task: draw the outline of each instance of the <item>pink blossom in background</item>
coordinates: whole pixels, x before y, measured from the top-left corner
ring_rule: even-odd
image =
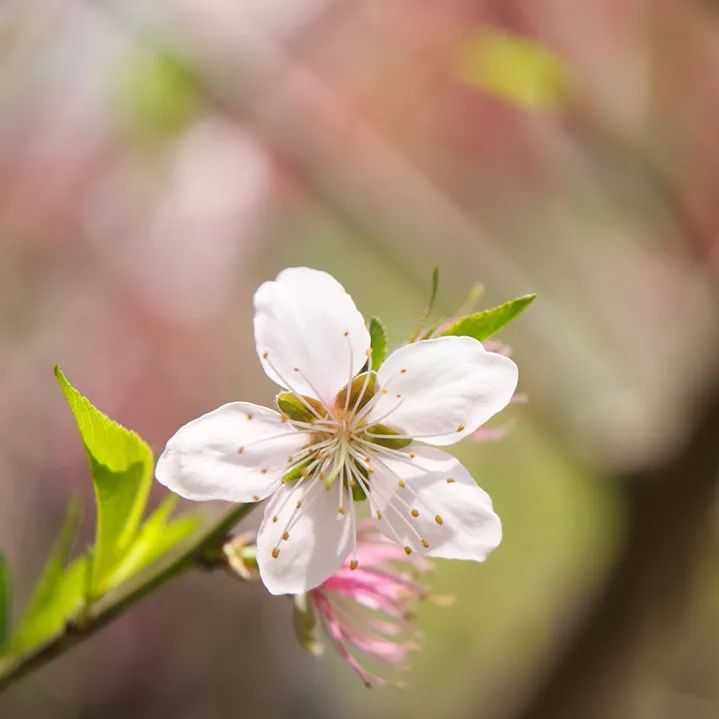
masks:
[[[367,687],[384,684],[387,680],[364,666],[363,659],[386,666],[403,666],[411,653],[418,649],[418,637],[410,607],[417,601],[428,596],[426,587],[419,581],[419,576],[431,569],[431,562],[416,553],[408,557],[400,546],[390,542],[367,522],[360,527],[357,550],[357,565],[354,570],[349,560],[331,577],[307,595],[324,630],[344,660],[359,676]]]

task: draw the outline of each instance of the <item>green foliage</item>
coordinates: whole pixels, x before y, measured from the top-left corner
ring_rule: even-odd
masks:
[[[469,336],[482,341],[492,336],[516,318],[535,298],[536,294],[529,294],[509,301],[501,305],[468,315],[459,319],[449,326],[442,334],[446,336]]]
[[[202,525],[199,517],[192,515],[185,515],[170,520],[170,516],[177,502],[177,497],[169,495],[165,499],[150,516],[143,525],[136,539],[117,567],[113,570],[110,583],[114,586],[123,582],[141,571],[192,535]]]
[[[155,136],[168,135],[183,129],[191,120],[198,108],[200,96],[197,77],[188,65],[180,58],[167,52],[143,50],[129,57],[121,70],[118,97],[121,112],[138,131]]]
[[[6,645],[9,636],[11,615],[11,585],[10,572],[4,555],[0,553],[0,654],[2,653]]]
[[[16,630],[10,639],[10,652],[19,653],[44,642],[63,629],[68,620],[77,614],[84,602],[87,577],[87,557],[82,557],[69,564],[70,551],[76,536],[80,518],[79,505],[75,502],[70,502],[63,526],[46,562],[27,606]]]
[[[380,319],[374,317],[370,319],[369,330],[371,340],[372,366],[373,370],[377,370],[386,357],[387,349],[387,338],[385,326]]]
[[[435,265],[432,275],[432,280],[430,297],[424,319],[426,321],[432,313],[437,296],[439,284],[439,268]]]
[[[459,77],[466,83],[483,89],[525,109],[544,110],[554,110],[562,108],[570,97],[571,89],[570,74],[562,60],[540,44],[527,38],[491,29],[484,29],[467,40],[460,48],[456,70]]]
[[[152,482],[153,456],[150,448],[138,435],[110,419],[98,410],[68,382],[60,369],[56,367],[55,374],[76,421],[89,461],[96,498],[97,512],[97,526],[90,585],[91,596],[99,596],[112,585],[112,573],[124,558],[136,538]]]

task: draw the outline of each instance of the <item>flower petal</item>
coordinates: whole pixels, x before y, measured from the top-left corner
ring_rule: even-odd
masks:
[[[222,500],[237,502],[257,501],[271,494],[277,487],[288,466],[288,458],[308,444],[311,435],[293,430],[275,411],[246,402],[234,402],[222,406],[192,421],[180,428],[168,442],[157,463],[155,474],[158,481],[172,491],[187,499],[203,501]]]
[[[444,452],[428,447],[416,447],[414,462],[410,462],[394,457],[383,457],[374,462],[375,470],[371,477],[371,492],[376,491],[387,499],[378,524],[386,536],[416,551],[423,551],[430,556],[481,561],[500,544],[502,535],[501,522],[493,510],[491,500],[485,491],[478,487],[465,467],[457,460]],[[428,471],[427,467],[436,468],[441,467],[441,471]]]
[[[344,515],[338,514],[338,489],[336,483],[328,491],[321,480],[306,479],[301,486],[291,487],[282,486],[266,507],[263,521],[258,534],[257,560],[261,578],[267,589],[273,594],[296,594],[308,591],[322,583],[341,566],[351,550],[353,542],[352,529],[349,511]],[[301,502],[301,509],[297,509],[297,502]],[[282,539],[286,531],[289,538]]]
[[[346,385],[351,375],[357,374],[365,364],[370,343],[369,335],[363,319],[350,296],[338,282],[326,272],[301,267],[287,269],[280,273],[276,280],[263,283],[255,294],[255,336],[258,355],[267,375],[278,384],[292,391],[315,397],[328,405],[332,404],[338,391]]]
[[[391,354],[378,371],[379,383],[383,394],[370,413],[370,421],[377,421],[397,428],[420,441],[435,445],[450,445],[470,434],[510,402],[518,381],[518,368],[512,360],[502,355],[486,351],[478,340],[467,337],[442,337],[405,345]]]

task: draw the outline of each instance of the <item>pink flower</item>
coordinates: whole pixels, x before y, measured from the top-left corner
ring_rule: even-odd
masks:
[[[348,561],[334,574],[318,587],[296,598],[296,627],[301,643],[313,653],[318,654],[322,649],[315,632],[319,623],[344,660],[368,687],[384,684],[388,681],[364,666],[362,659],[381,665],[404,665],[410,653],[418,649],[417,635],[410,607],[417,600],[428,596],[425,587],[418,581],[419,575],[428,571],[431,566],[428,560],[420,555],[406,555],[401,546],[388,540],[369,523],[363,523],[359,528],[356,558]]]

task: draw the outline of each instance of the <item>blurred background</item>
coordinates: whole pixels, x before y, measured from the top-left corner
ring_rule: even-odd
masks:
[[[27,596],[73,492],[86,504],[86,536],[92,536],[92,490],[79,439],[51,373],[55,362],[104,411],[141,433],[158,453],[177,426],[229,399],[271,403],[275,391],[258,366],[251,329],[253,290],[284,267],[301,264],[329,270],[346,286],[365,315],[383,317],[395,346],[407,339],[426,303],[432,266],[441,266],[440,309],[452,312],[477,280],[484,284],[486,306],[532,291],[540,298],[502,337],[512,345],[529,404],[512,407],[496,424],[513,428],[499,443],[468,443],[457,451],[492,497],[505,526],[505,542],[486,564],[441,562],[430,581],[437,592],[458,597],[450,609],[423,604],[417,611],[426,637],[401,690],[366,690],[332,652],[317,662],[295,645],[289,602],[219,574],[187,576],[150,598],[100,634],[0,697],[2,717],[58,718],[366,717],[470,719],[667,718],[710,719],[719,715],[719,156],[719,6],[710,0],[603,0],[574,4],[552,0],[448,0],[418,3],[407,0],[3,0],[0,13],[0,539],[16,577],[16,607]]]

